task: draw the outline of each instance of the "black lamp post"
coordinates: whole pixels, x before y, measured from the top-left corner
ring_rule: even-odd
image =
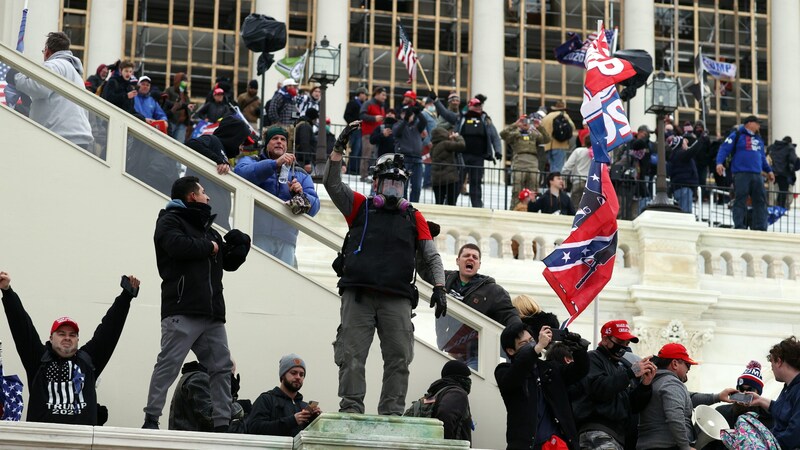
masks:
[[[658,156],[657,169],[656,192],[655,197],[645,209],[669,212],[681,212],[681,208],[674,204],[667,194],[665,138],[664,134],[665,130],[664,118],[678,108],[678,82],[666,77],[662,70],[655,77],[646,87],[645,94],[645,103],[648,107],[646,113],[657,114],[657,152]]]
[[[335,84],[340,76],[340,58],[341,44],[337,47],[331,47],[325,35],[318,45],[315,43],[310,60],[310,70],[309,81],[314,81],[320,84],[321,95],[319,105],[319,128],[317,145],[315,159],[315,164],[312,176],[317,182],[322,177],[327,156],[326,113],[326,94],[327,86]]]

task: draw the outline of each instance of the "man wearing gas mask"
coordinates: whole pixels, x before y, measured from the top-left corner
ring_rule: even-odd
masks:
[[[443,266],[424,217],[403,198],[408,174],[403,165],[402,154],[381,155],[373,169],[373,196],[367,197],[351,189],[341,181],[342,159],[350,134],[361,127],[359,121],[351,123],[342,131],[327,162],[323,178],[323,183],[333,203],[344,216],[349,228],[340,253],[333,265],[340,279],[338,285],[341,298],[341,321],[334,344],[334,359],[339,368],[340,413],[364,413],[365,379],[365,364],[374,334],[377,328],[384,364],[383,383],[377,410],[381,415],[403,415],[409,375],[408,367],[413,358],[414,335],[411,317],[418,300],[415,284],[415,255],[418,248],[435,284],[430,306],[435,308],[436,318],[446,315]]]
[[[655,365],[648,360],[642,359],[633,364],[622,358],[628,350],[629,342],[638,343],[639,339],[630,333],[629,324],[624,320],[612,320],[603,325],[601,332],[602,337],[597,349],[588,352],[589,372],[581,382],[581,396],[573,402],[573,409],[579,433],[580,449],[597,449],[620,450],[626,447],[626,437],[630,431],[635,429],[634,414],[638,413],[649,401],[652,393],[651,384],[657,370]]]

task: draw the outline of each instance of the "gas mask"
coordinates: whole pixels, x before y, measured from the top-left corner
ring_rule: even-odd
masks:
[[[385,177],[379,179],[377,189],[377,194],[373,199],[373,203],[376,208],[398,209],[404,211],[408,208],[409,202],[403,198],[405,190],[405,184],[403,180]]]

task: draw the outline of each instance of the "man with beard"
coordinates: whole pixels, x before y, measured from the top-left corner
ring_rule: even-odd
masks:
[[[769,411],[773,419],[773,425],[770,429],[782,449],[795,449],[800,448],[800,387],[800,344],[794,335],[771,347],[767,357],[776,381],[784,383],[784,387],[776,400],[771,400],[754,393],[752,405],[760,407]]]
[[[255,401],[252,411],[244,420],[244,427],[247,434],[287,436],[294,437],[322,412],[317,405],[312,406],[303,401],[303,397],[300,392],[306,375],[306,364],[300,356],[292,353],[281,357],[279,364],[279,375],[280,385],[270,391],[262,393]]]
[[[685,385],[691,366],[699,364],[690,358],[685,347],[679,343],[668,343],[663,346],[652,360],[658,369],[652,384],[652,396],[650,401],[641,413],[638,433],[637,450],[675,449],[690,450],[695,439],[691,417],[693,408],[699,405],[709,405],[719,402],[731,403],[729,396],[737,390],[733,388],[726,388],[718,394],[710,394],[690,393]]]
[[[108,363],[120,338],[133,299],[138,295],[140,282],[135,276],[123,277],[121,285],[123,290],[108,310],[92,336],[85,344],[79,347],[79,326],[71,317],[60,317],[52,323],[48,342],[42,343],[38,333],[20,298],[11,286],[11,276],[6,272],[0,270],[0,289],[3,306],[19,357],[26,371],[29,395],[27,403],[27,422],[35,422],[86,425],[98,425],[98,412],[96,381]],[[3,379],[3,391],[7,387]]]
[[[588,352],[589,364],[589,372],[581,382],[581,396],[573,402],[573,408],[580,435],[580,448],[588,450],[600,449],[607,450],[622,450],[626,444],[626,436],[635,424],[632,420],[635,413],[644,408],[652,395],[651,384],[657,370],[654,364],[644,359],[632,365],[624,361],[623,357],[629,344],[639,342],[639,338],[631,334],[629,324],[624,320],[611,320],[601,327],[601,340],[596,350]]]

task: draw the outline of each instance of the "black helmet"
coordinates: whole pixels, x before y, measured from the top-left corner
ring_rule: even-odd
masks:
[[[375,165],[371,169],[374,178],[390,178],[404,181],[408,180],[409,175],[404,167],[404,158],[402,154],[396,153],[387,153],[378,158]]]

